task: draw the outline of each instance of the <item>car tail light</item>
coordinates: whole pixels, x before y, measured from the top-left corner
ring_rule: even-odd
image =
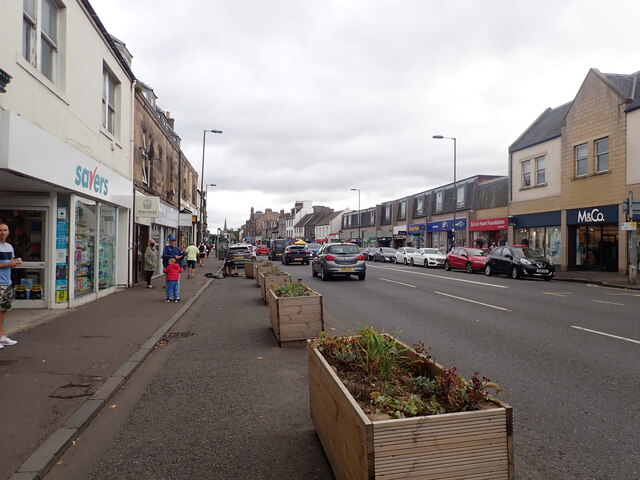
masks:
[[[335,256],[331,255],[326,255],[325,258],[325,260],[330,261],[335,261],[338,259]]]
[[[364,261],[365,259],[364,255],[359,255],[356,257],[356,261]]]

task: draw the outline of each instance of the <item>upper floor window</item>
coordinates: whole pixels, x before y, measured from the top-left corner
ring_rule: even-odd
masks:
[[[391,204],[384,204],[382,208],[382,222],[380,223],[386,224],[390,224],[391,222]]]
[[[52,0],[23,0],[23,28],[22,49],[23,57],[52,82],[57,84],[58,76],[58,54],[59,48],[58,39],[59,15],[60,7]]]
[[[369,213],[369,226],[374,226],[375,224],[375,210],[371,210]]]
[[[425,199],[424,195],[420,195],[422,196],[415,197],[414,200],[414,216],[420,216],[424,215],[425,211]]]
[[[530,187],[531,185],[531,160],[527,160],[521,163],[522,173],[522,188]]]
[[[398,217],[397,215],[398,220],[405,220],[406,218],[406,200],[404,200],[398,203]]]
[[[608,138],[604,138],[602,139],[596,140],[595,145],[596,167],[596,171],[599,172],[607,171],[609,168],[609,158]]]
[[[116,129],[117,99],[116,95],[117,93],[119,84],[115,76],[105,66],[103,69],[103,82],[102,105],[102,126],[113,135],[115,135]]]
[[[465,184],[461,184],[463,185],[457,185],[456,194],[456,208],[464,208],[465,204]]]
[[[542,185],[546,183],[545,156],[535,158],[536,170],[536,185]]]
[[[576,176],[580,176],[587,175],[588,172],[587,167],[587,159],[588,151],[587,144],[582,144],[575,147],[575,170]]]
[[[444,192],[440,191],[436,193],[436,212],[441,212],[443,209],[443,193]]]

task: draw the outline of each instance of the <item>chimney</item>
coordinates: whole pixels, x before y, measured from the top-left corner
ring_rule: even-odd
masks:
[[[171,113],[168,111],[166,111],[165,114],[167,121],[168,124],[172,130],[174,129],[175,119],[173,118],[171,118]]]

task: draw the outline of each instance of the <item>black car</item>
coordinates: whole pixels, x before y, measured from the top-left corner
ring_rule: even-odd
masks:
[[[539,250],[524,246],[505,246],[496,248],[488,255],[485,267],[485,274],[488,276],[496,274],[503,274],[508,275],[515,279],[522,277],[535,278],[542,278],[546,281],[550,281],[555,274],[555,267]]]
[[[246,262],[252,262],[253,256],[251,249],[246,245],[231,245],[227,251],[225,257],[225,262],[230,262],[233,266],[238,267],[244,267]]]
[[[285,248],[290,242],[286,239],[275,239],[271,240],[269,252],[268,256],[269,260],[274,261],[281,258]]]
[[[303,263],[306,265],[308,265],[310,261],[310,253],[305,245],[294,245],[296,244],[286,246],[282,254],[281,260],[283,264],[287,265],[287,264],[295,262]]]

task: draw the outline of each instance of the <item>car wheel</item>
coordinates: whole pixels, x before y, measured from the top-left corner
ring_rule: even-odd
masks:
[[[361,273],[356,276],[358,276],[358,280],[361,281],[365,280],[366,275],[366,271],[365,273]]]
[[[397,263],[397,259],[396,258],[392,258],[391,261],[391,263],[395,264]]]
[[[303,263],[306,265],[309,265],[309,261],[307,261]]]
[[[551,281],[552,277],[548,276],[550,277],[543,277],[545,281]]]
[[[318,277],[318,271],[317,273],[313,267],[312,265],[312,277]]]
[[[515,279],[519,279],[520,277],[520,275],[518,271],[517,267],[514,266],[511,271],[511,278]]]
[[[467,262],[465,266],[465,271],[470,274],[473,273],[473,267],[471,263],[472,262]]]
[[[403,262],[405,266],[406,265],[408,264],[408,263],[406,258],[405,257]]]
[[[383,264],[386,263],[386,258],[384,257],[382,257],[381,261]]]
[[[446,271],[450,271],[451,269],[451,267],[449,261],[445,261],[444,267]]]
[[[330,277],[325,271],[323,267],[321,267],[321,270],[320,275],[322,280],[324,281],[328,281]]]
[[[493,273],[490,265],[486,265],[485,268],[485,275],[487,276],[491,276],[492,274]]]
[[[423,267],[426,268],[428,268],[428,261],[425,259],[423,263]]]

